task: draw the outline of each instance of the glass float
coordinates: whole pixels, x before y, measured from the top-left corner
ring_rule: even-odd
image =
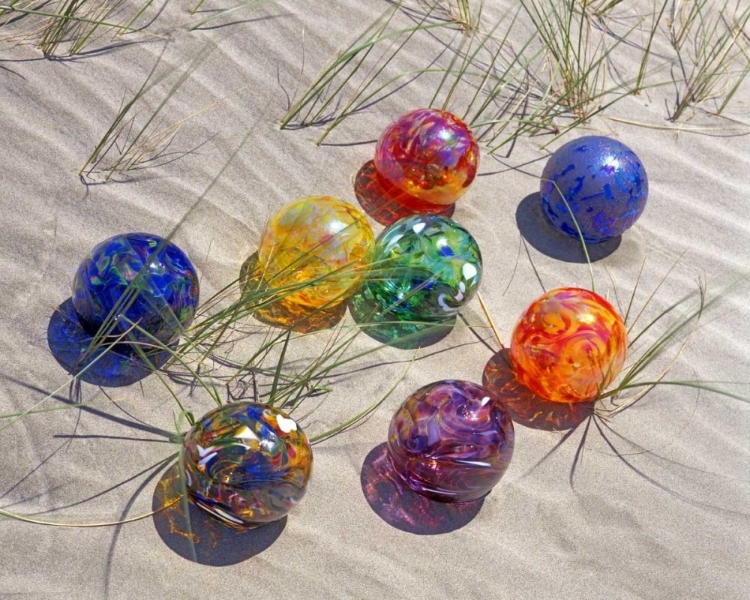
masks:
[[[425,203],[432,205],[449,205],[454,203],[466,192],[476,175],[479,159],[479,148],[471,131],[461,119],[451,113],[436,109],[418,109],[402,116],[384,130],[376,145],[374,164],[378,175],[389,184],[406,193],[399,201],[419,212]]]
[[[96,246],[80,264],[73,281],[73,305],[83,327],[95,335],[106,321],[110,336],[118,336],[129,330],[127,340],[153,344],[151,336],[166,345],[177,340],[181,333],[193,320],[199,298],[199,284],[195,269],[183,251],[174,244],[156,235],[144,233],[127,233],[110,238]],[[133,323],[143,330],[133,329]]]
[[[542,174],[540,189],[544,212],[555,227],[568,235],[579,238],[576,222],[586,243],[597,243],[620,235],[634,224],[644,210],[648,194],[648,182],[645,169],[637,155],[620,141],[601,136],[587,136],[566,143],[553,153],[548,160]]]
[[[482,259],[478,244],[468,231],[456,222],[445,217],[432,215],[414,215],[400,220],[383,231],[376,241],[373,265],[367,279],[352,302],[377,306],[379,313],[375,318],[390,321],[440,322],[451,318],[474,297],[479,287],[482,273]]]
[[[485,496],[500,480],[510,463],[514,447],[514,427],[508,412],[492,392],[481,386],[466,381],[446,380],[424,386],[406,400],[392,418],[388,436],[388,451],[394,469],[411,489],[433,499],[452,502],[472,501]]]
[[[310,196],[291,203],[272,216],[263,233],[258,252],[258,265],[264,281],[269,287],[281,291],[286,302],[314,309],[342,303],[361,280],[370,262],[374,243],[374,234],[365,217],[350,204],[331,196]]]
[[[511,342],[511,358],[518,379],[535,393],[543,398],[557,402],[584,402],[595,400],[620,372],[626,356],[627,344],[627,330],[621,317],[612,305],[596,293],[581,288],[559,288],[545,294],[530,305],[515,327]]]
[[[283,412],[270,406],[248,402],[236,402],[214,409],[198,421],[185,436],[182,457],[188,491],[199,507],[232,526],[254,526],[278,520],[285,516],[304,496],[312,472],[313,454],[307,437],[297,423]]]

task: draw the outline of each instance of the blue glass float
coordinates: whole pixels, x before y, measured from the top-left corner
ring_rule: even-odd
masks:
[[[103,331],[110,338],[127,332],[127,341],[139,343],[154,344],[152,337],[164,344],[173,343],[193,320],[199,297],[199,284],[195,269],[185,254],[174,244],[158,236],[144,233],[130,233],[114,236],[97,245],[81,263],[75,275],[73,285],[73,305],[83,327],[94,335],[107,323]]]
[[[185,470],[187,490],[199,507],[229,525],[239,527],[256,526],[283,518],[304,496],[312,472],[313,456],[308,438],[296,422],[279,409],[262,404],[247,402],[236,402],[217,408],[203,416],[186,435],[183,442],[182,463]]]
[[[482,273],[482,257],[477,242],[463,226],[446,217],[435,215],[414,215],[399,220],[383,231],[376,241],[375,255],[372,268],[359,293],[377,304],[390,320],[413,322],[440,322],[455,316],[477,293]]]
[[[576,222],[586,243],[597,243],[620,235],[634,224],[644,210],[648,194],[648,182],[645,169],[635,153],[619,141],[601,136],[587,136],[568,142],[553,153],[547,162],[543,171],[540,189],[544,212],[555,227],[572,237],[579,238]]]

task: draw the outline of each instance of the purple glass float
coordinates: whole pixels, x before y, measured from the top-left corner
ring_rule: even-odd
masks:
[[[579,238],[576,222],[586,243],[597,243],[620,235],[634,224],[644,210],[648,194],[648,182],[645,169],[637,155],[620,141],[601,136],[587,136],[572,141],[562,146],[550,156],[543,171],[540,190],[544,211],[552,224],[567,235]]]
[[[514,447],[514,427],[507,410],[491,391],[474,383],[455,380],[446,380],[424,386],[407,399],[397,411],[391,421],[388,438],[388,451],[394,469],[411,489],[432,499],[449,502],[464,502],[478,499],[489,493],[502,477],[510,463]]]

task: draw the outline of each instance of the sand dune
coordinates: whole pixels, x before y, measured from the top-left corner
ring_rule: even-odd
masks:
[[[243,261],[255,250],[268,215],[297,197],[327,193],[355,203],[354,179],[382,129],[398,115],[431,100],[441,75],[423,75],[352,116],[316,146],[324,127],[279,130],[291,96],[298,98],[337,48],[345,47],[389,4],[381,1],[337,2],[283,2],[243,9],[191,32],[184,25],[196,22],[183,3],[165,3],[149,29],[165,37],[125,36],[127,43],[68,60],[45,60],[35,46],[0,44],[0,129],[3,163],[0,181],[0,358],[0,414],[23,412],[54,391],[44,406],[59,407],[78,398],[87,408],[26,416],[0,431],[0,509],[64,523],[114,522],[146,514],[159,505],[160,481],[177,447],[169,443],[176,405],[154,375],[128,387],[67,386],[69,376],[47,347],[47,328],[57,308],[69,298],[73,273],[86,252],[101,240],[122,231],[146,231],[166,235],[183,219],[173,238],[197,265],[205,300],[237,277]],[[478,382],[497,345],[475,300],[463,314],[474,331],[461,324],[442,342],[423,350],[393,394],[363,425],[316,446],[314,478],[304,501],[278,527],[241,534],[225,531],[196,514],[197,556],[171,524],[169,511],[117,527],[69,529],[4,520],[0,524],[0,596],[37,598],[200,598],[237,595],[318,598],[746,598],[748,589],[750,413],[745,403],[688,388],[662,386],[610,422],[585,422],[570,434],[516,424],[516,455],[505,477],[477,510],[448,508],[401,497],[387,506],[388,482],[372,495],[391,412],[418,386],[452,377]],[[539,210],[539,178],[548,152],[580,134],[610,134],[635,150],[647,167],[651,195],[643,217],[618,243],[592,253],[597,292],[625,304],[645,262],[633,307],[639,311],[672,265],[683,255],[641,318],[644,324],[703,280],[711,293],[731,280],[743,280],[750,258],[750,140],[747,122],[750,92],[746,81],[721,119],[691,107],[680,125],[666,120],[676,89],[666,84],[629,97],[554,142],[552,134],[520,137],[510,153],[482,154],[479,176],[453,215],[479,240],[484,259],[483,298],[505,341],[524,308],[545,289],[569,285],[590,286],[590,275],[574,241],[556,237]],[[116,175],[109,184],[97,173],[84,186],[77,174],[126,99],[137,91],[160,56],[159,81],[139,105],[144,116],[154,111],[183,72],[191,71],[160,112],[165,127],[219,100],[210,110],[186,122],[170,147],[176,160]],[[749,310],[740,284],[709,314],[673,367],[670,379],[747,382]],[[311,435],[337,425],[380,397],[403,375],[415,352],[386,347],[331,376],[324,404],[302,423]],[[448,27],[420,32],[381,76],[450,62],[443,43],[458,45],[464,33]],[[662,30],[654,45],[649,82],[670,81],[670,47]],[[637,73],[642,51],[625,43],[614,53],[609,78]],[[290,365],[304,365],[326,343],[326,333],[291,348]],[[180,397],[198,415],[213,406],[205,393],[180,385]],[[653,7],[649,1],[620,10],[612,27],[620,31]],[[485,23],[492,23],[515,2],[486,2]],[[512,48],[518,49],[532,29],[519,18]],[[361,335],[351,352],[377,345]],[[241,355],[258,340],[252,336],[235,349]],[[468,87],[457,92],[456,107],[474,91]],[[394,24],[414,26],[407,14],[399,13]],[[205,12],[232,5],[206,1]],[[724,386],[747,396],[747,384]],[[543,85],[550,75],[541,70],[533,74]]]

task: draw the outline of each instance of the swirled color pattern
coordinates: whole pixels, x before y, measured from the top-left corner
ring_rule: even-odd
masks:
[[[620,235],[634,224],[644,210],[648,195],[648,181],[645,169],[637,155],[620,141],[601,136],[587,136],[568,142],[555,151],[548,160],[543,171],[540,190],[544,211],[553,225],[568,235],[579,238],[576,222],[586,243],[597,243]]]
[[[577,288],[560,288],[548,292],[530,305],[515,327],[511,342],[511,357],[518,379],[542,398],[558,402],[582,402],[594,400],[618,375],[625,360],[627,347],[627,331],[621,317],[611,304],[594,292]]]
[[[258,262],[267,285],[282,292],[287,302],[315,308],[342,303],[362,278],[371,258],[375,236],[365,217],[348,203],[330,196],[310,196],[291,203],[272,216],[263,233],[258,252]]]
[[[185,437],[183,447],[183,458],[188,490],[198,506],[230,525],[241,527],[259,525],[277,520],[285,516],[303,497],[312,472],[313,454],[307,437],[297,423],[280,410],[266,405],[247,402],[226,404],[208,413],[195,424]]]
[[[386,320],[429,322],[440,322],[452,317],[473,298],[479,288],[482,272],[482,260],[478,244],[468,231],[458,223],[445,217],[430,215],[414,215],[400,220],[383,231],[376,241],[373,266],[361,289],[353,299],[354,303],[360,298],[379,307]]]
[[[396,412],[391,421],[388,438],[388,452],[395,470],[409,487],[419,493],[437,500],[455,502],[475,500],[487,494],[500,480],[510,463],[514,447],[514,427],[507,410],[491,391],[474,383],[455,380],[446,380],[424,386],[407,399]]]
[[[80,265],[73,280],[73,304],[83,326],[94,335],[105,323],[111,337],[130,331],[127,339],[138,342],[153,343],[150,335],[166,345],[175,341],[183,330],[192,322],[199,299],[199,284],[195,269],[185,254],[174,244],[158,236],[144,233],[127,233],[110,238],[96,246]],[[141,330],[132,328],[135,323]]]
[[[470,129],[456,115],[437,109],[418,109],[402,116],[384,130],[376,146],[374,161],[378,174],[388,182],[415,198],[415,209],[419,209],[420,201],[436,205],[448,205],[454,203],[466,192],[476,175],[479,159],[479,147]],[[399,200],[406,204],[407,200]]]

